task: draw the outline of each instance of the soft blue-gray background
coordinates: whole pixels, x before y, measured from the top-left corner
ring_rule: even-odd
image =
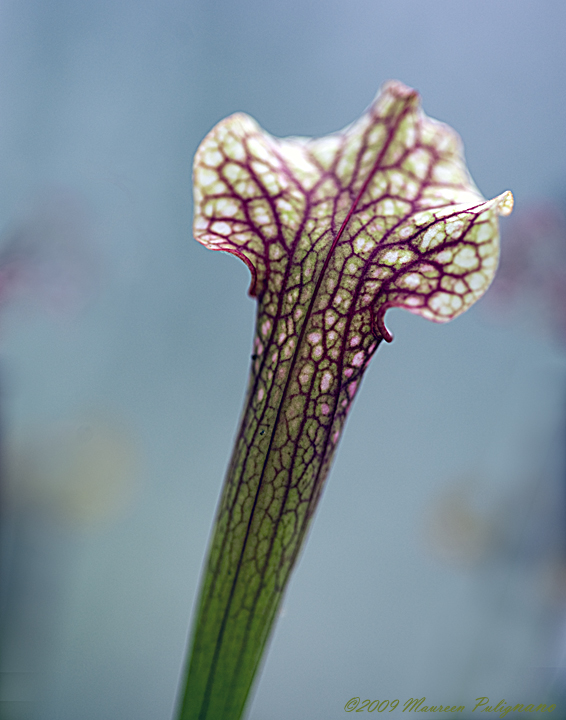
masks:
[[[481,0],[217,1],[1,0],[0,7],[0,220],[6,242],[17,231],[42,239],[42,221],[54,206],[55,226],[80,239],[78,295],[88,286],[74,314],[54,314],[23,300],[3,310],[0,339],[4,453],[17,469],[5,470],[8,502],[5,549],[4,705],[6,717],[24,717],[18,699],[37,699],[25,711],[27,720],[170,720],[202,558],[243,399],[253,330],[254,304],[246,295],[249,272],[232,257],[209,253],[191,239],[191,160],[199,142],[218,119],[244,109],[275,135],[320,135],[339,129],[359,116],[385,79],[397,78],[421,91],[425,112],[450,124],[463,135],[470,171],[486,197],[512,188],[518,205],[534,197],[562,194],[566,173],[566,5],[560,0]],[[387,316],[396,342],[379,350],[354,407],[313,528],[290,586],[251,709],[250,720],[327,720],[344,717],[344,703],[353,696],[394,700],[426,695],[432,703],[464,702],[469,710],[477,696],[539,703],[561,664],[566,597],[561,577],[564,374],[563,352],[529,329],[491,324],[484,304],[448,326],[437,326],[395,310]],[[100,439],[82,479],[65,470],[65,453],[84,429]],[[116,503],[103,476],[122,446],[133,465],[114,479],[125,486]],[[451,485],[469,494],[474,528],[447,503]],[[434,545],[439,509],[455,526]],[[88,512],[91,495],[102,509]],[[485,545],[479,561],[468,558]]]

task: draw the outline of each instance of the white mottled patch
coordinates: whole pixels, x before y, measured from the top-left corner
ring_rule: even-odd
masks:
[[[330,387],[333,380],[333,375],[329,372],[324,372],[321,382],[321,389],[323,392],[327,392]]]
[[[356,367],[360,367],[363,363],[364,359],[364,355],[363,351],[359,351],[361,352],[356,353],[353,358],[352,360],[352,364]]]
[[[230,234],[232,230],[231,226],[224,222],[214,222],[211,226],[211,230],[216,233],[226,236]]]
[[[207,168],[199,167],[196,171],[196,183],[201,186],[206,187],[210,186],[216,181],[218,176],[216,172],[212,170]]]

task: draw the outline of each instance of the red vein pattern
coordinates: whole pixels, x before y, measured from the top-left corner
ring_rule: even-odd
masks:
[[[381,339],[392,340],[382,318],[387,308],[397,306],[442,323],[462,313],[485,292],[496,271],[498,255],[498,215],[511,213],[513,196],[509,192],[485,202],[466,170],[459,137],[448,127],[423,115],[417,93],[399,82],[389,82],[363,117],[340,133],[319,139],[277,139],[264,132],[248,115],[236,114],[219,123],[203,141],[195,157],[195,238],[206,246],[238,255],[253,273],[250,294],[258,299],[257,326],[247,400],[218,511],[194,632],[191,663],[180,718],[227,719],[240,718],[281,597],[321,493],[344,422],[365,370]]]

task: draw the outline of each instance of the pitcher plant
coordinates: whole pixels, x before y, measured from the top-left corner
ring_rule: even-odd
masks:
[[[218,123],[201,143],[194,161],[194,238],[208,248],[228,252],[244,260],[252,275],[249,294],[257,299],[257,321],[246,401],[217,513],[192,631],[192,648],[178,710],[178,720],[237,720],[242,714],[286,586],[313,517],[348,414],[368,364],[382,340],[393,340],[383,320],[387,308],[400,307],[435,322],[447,322],[464,312],[488,289],[498,264],[499,239],[498,216],[510,214],[514,202],[510,191],[485,201],[467,171],[459,137],[451,128],[423,114],[417,92],[396,81],[388,82],[363,116],[342,131],[322,138],[276,138],[263,131],[251,117],[238,113]]]

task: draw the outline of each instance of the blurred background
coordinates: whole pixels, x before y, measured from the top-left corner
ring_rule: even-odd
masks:
[[[512,188],[517,211],[504,221],[501,277],[479,305],[450,325],[438,326],[394,309],[387,316],[396,341],[379,349],[358,395],[308,541],[293,576],[249,712],[249,720],[340,719],[351,696],[388,700],[425,696],[433,704],[465,704],[469,709],[478,695],[513,703],[558,702],[554,717],[566,717],[566,227],[563,214],[566,195],[566,5],[560,0],[386,0],[286,0],[118,0],[0,0],[0,415],[2,470],[2,680],[0,691],[2,720],[170,720],[201,566],[245,391],[255,311],[247,269],[233,257],[207,251],[191,239],[191,162],[200,141],[215,123],[235,110],[249,112],[273,135],[321,135],[340,129],[360,115],[386,79],[396,78],[420,90],[426,114],[451,124],[463,137],[470,171],[486,198]]]

